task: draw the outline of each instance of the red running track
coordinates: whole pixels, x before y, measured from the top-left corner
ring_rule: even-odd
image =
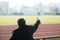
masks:
[[[60,35],[60,24],[43,24],[39,25],[39,26],[36,32],[34,33],[33,37],[36,38],[41,38],[54,37],[59,37]],[[11,35],[12,31],[16,29],[17,27],[18,29],[17,25],[0,25],[0,40],[8,40]]]

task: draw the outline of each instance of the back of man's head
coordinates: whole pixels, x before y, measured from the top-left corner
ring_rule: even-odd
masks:
[[[18,19],[18,26],[22,26],[26,24],[25,20],[23,19],[25,18],[22,18]]]

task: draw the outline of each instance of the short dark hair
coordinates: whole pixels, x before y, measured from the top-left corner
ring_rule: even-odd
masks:
[[[19,20],[18,18],[18,26],[22,26],[26,24],[24,23],[26,23],[24,18],[20,18]]]

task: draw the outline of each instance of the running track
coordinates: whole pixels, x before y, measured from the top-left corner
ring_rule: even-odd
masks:
[[[34,33],[33,37],[36,38],[41,38],[54,37],[59,37],[60,35],[60,24],[43,24],[39,25],[39,26],[36,32]],[[16,29],[17,27],[18,29],[17,25],[0,25],[0,40],[8,40],[11,35],[12,31]]]

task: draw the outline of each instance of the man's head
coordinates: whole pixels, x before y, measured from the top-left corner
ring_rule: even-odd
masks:
[[[23,19],[25,18],[22,18],[18,19],[18,26],[22,26],[26,24],[25,20]]]

